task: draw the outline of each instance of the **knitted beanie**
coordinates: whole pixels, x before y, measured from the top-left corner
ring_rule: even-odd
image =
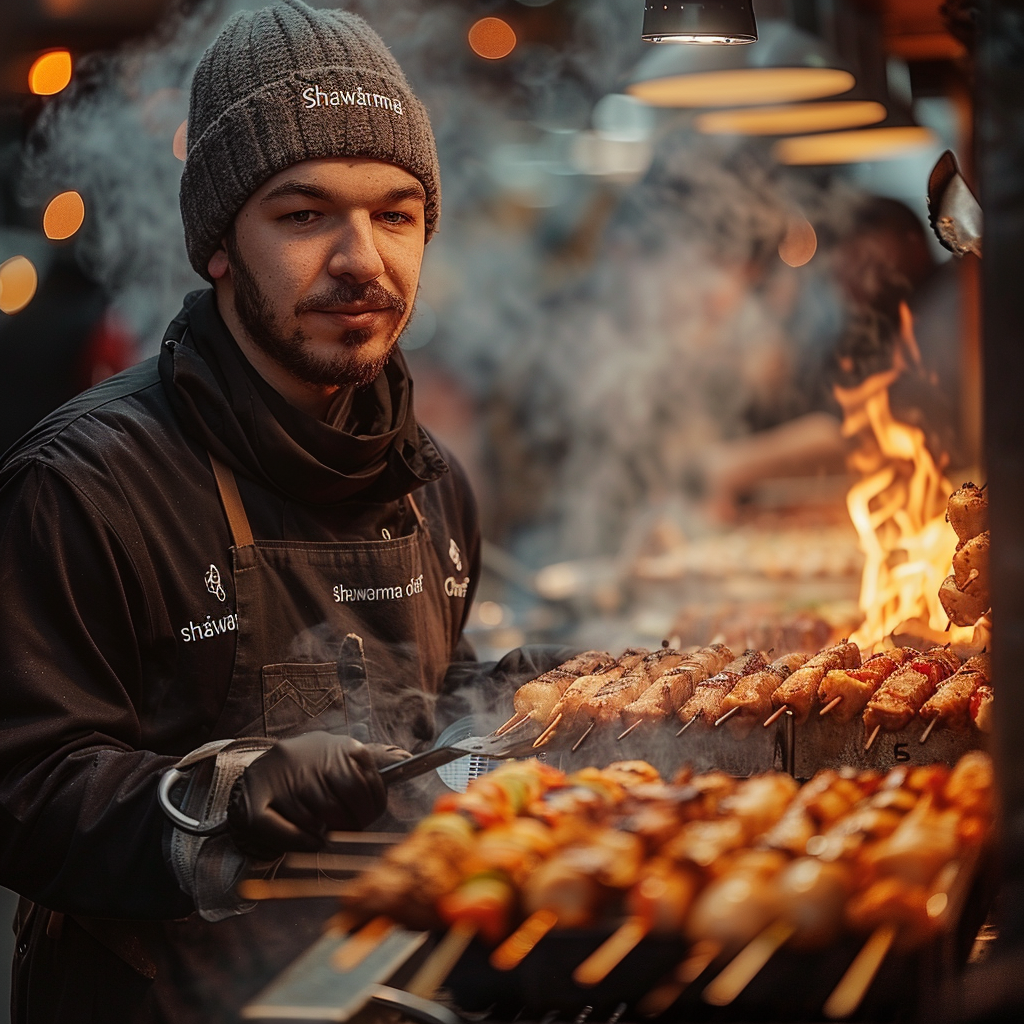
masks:
[[[283,0],[262,10],[235,14],[203,55],[193,77],[187,131],[187,156],[180,184],[180,204],[189,259],[196,272],[209,279],[207,265],[241,206],[266,180],[287,167],[306,159],[346,156],[376,159],[402,167],[420,180],[426,192],[425,227],[427,241],[434,232],[440,212],[439,166],[427,110],[412,92],[406,78],[381,38],[357,15],[339,10],[314,10],[300,0]]]

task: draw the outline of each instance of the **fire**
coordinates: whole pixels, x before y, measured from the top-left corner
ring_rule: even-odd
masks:
[[[850,638],[863,649],[877,649],[893,632],[908,633],[941,642],[965,640],[974,634],[970,628],[950,627],[938,596],[940,586],[949,572],[958,537],[945,519],[946,504],[953,489],[927,447],[924,431],[895,419],[889,404],[889,388],[907,367],[907,355],[914,363],[921,363],[908,307],[901,305],[901,344],[892,369],[872,375],[855,388],[835,388],[835,396],[844,410],[843,435],[862,439],[851,459],[851,464],[862,476],[847,495],[847,505],[865,557],[859,602],[865,621]]]

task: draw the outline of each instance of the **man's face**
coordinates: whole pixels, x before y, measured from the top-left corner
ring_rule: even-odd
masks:
[[[251,196],[239,212],[222,248],[210,261],[210,271],[217,283],[218,301],[243,350],[272,383],[282,382],[324,394],[345,386],[369,384],[382,370],[412,312],[424,248],[424,188],[413,175],[394,165],[367,159],[334,158],[303,161],[275,175]],[[232,311],[243,329],[242,338],[232,322]]]

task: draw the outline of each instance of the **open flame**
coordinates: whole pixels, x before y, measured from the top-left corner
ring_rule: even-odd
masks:
[[[923,430],[895,419],[889,404],[889,388],[907,367],[907,358],[920,366],[920,356],[908,307],[901,303],[901,344],[897,349],[892,369],[870,376],[855,387],[833,389],[844,412],[843,436],[861,438],[860,446],[851,457],[851,464],[862,476],[847,495],[847,506],[865,556],[859,603],[865,621],[850,638],[863,649],[878,649],[892,632],[907,633],[940,642],[967,640],[974,634],[971,628],[950,627],[937,593],[949,572],[958,537],[945,518],[946,504],[953,489],[929,451]]]

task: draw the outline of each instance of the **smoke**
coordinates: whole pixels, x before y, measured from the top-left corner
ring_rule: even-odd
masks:
[[[805,384],[838,332],[839,303],[827,285],[824,258],[797,272],[783,266],[775,253],[789,217],[810,218],[822,240],[844,230],[843,219],[855,195],[839,185],[781,173],[759,145],[722,144],[694,134],[684,115],[660,114],[653,134],[608,131],[607,114],[594,115],[599,100],[622,90],[644,49],[639,39],[641,7],[635,0],[562,0],[565,30],[558,39],[524,37],[506,62],[482,62],[464,44],[466,29],[483,7],[453,0],[357,0],[344,6],[364,15],[386,40],[431,114],[442,167],[443,207],[439,233],[427,248],[420,292],[421,322],[437,323],[428,356],[446,367],[478,401],[489,437],[491,532],[518,539],[520,556],[530,562],[617,550],[635,514],[691,485],[705,444],[805,410]],[[113,53],[84,58],[72,89],[45,109],[27,146],[24,192],[33,203],[68,187],[84,194],[88,218],[77,242],[77,257],[150,353],[188,290],[203,285],[187,262],[177,198],[181,166],[170,143],[186,112],[191,70],[228,15],[265,1],[213,0],[180,8],[156,36]]]

